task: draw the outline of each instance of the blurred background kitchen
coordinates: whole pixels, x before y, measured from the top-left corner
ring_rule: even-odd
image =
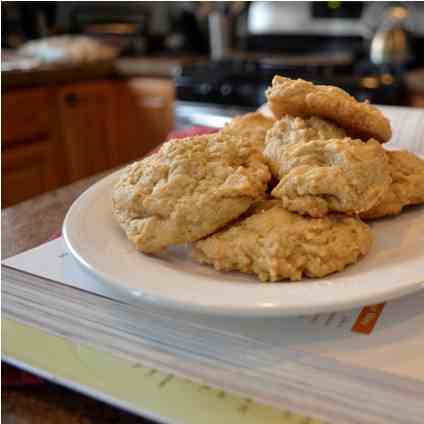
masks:
[[[9,206],[30,197],[139,158],[163,141],[170,131],[195,126],[221,127],[230,117],[258,107],[264,102],[264,91],[276,73],[342,87],[359,99],[379,104],[424,107],[424,2],[264,2],[2,2],[2,207]]]

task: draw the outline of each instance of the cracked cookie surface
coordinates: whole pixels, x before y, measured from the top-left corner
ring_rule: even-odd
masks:
[[[343,129],[332,123],[318,117],[302,118],[287,115],[275,122],[271,129],[267,131],[266,135],[264,153],[274,177],[278,178],[280,175],[280,166],[285,148],[289,145],[300,143],[305,143],[314,140],[323,140],[335,138],[343,138],[347,135]]]
[[[395,215],[400,214],[405,206],[424,203],[424,160],[420,158],[412,153],[405,150],[399,150],[395,151],[386,151],[389,163],[389,169],[392,180],[388,190],[379,203],[369,210],[361,214],[361,218],[366,219],[373,219],[391,215]]]
[[[348,265],[357,262],[360,257],[366,255],[371,247],[373,238],[369,227],[357,218],[338,215],[333,215],[323,218],[304,217],[284,209],[278,201],[264,201],[256,203],[246,214],[233,224],[221,231],[195,243],[191,254],[196,261],[213,265],[218,271],[229,271],[236,270],[246,273],[257,274],[262,281],[299,280],[304,276],[313,277],[322,277],[334,272],[341,271]]]
[[[248,139],[219,134],[219,133],[166,142],[158,152],[127,167],[113,190],[112,198],[114,215],[128,237],[139,250],[148,253],[157,253],[171,245],[192,242],[208,235],[239,216],[248,209],[255,199],[262,196],[270,179],[270,173],[262,154]]]
[[[274,115],[278,119],[285,115],[290,115],[302,117],[316,116],[330,120],[347,130],[349,135],[363,139],[374,138],[381,142],[389,141],[392,133],[389,121],[380,110],[366,102],[359,102],[342,89],[332,86],[317,85],[301,79],[295,80],[276,75],[273,79],[272,86],[265,90],[269,106]]]
[[[321,217],[326,215],[331,211],[354,215],[368,210],[378,203],[387,191],[391,182],[387,158],[384,150],[378,142],[372,139],[365,143],[360,140],[345,139],[316,140],[306,143],[300,143],[286,146],[283,150],[279,168],[280,183],[272,190],[272,196],[281,199],[284,207],[291,211],[315,217]]]
[[[264,116],[261,112],[254,112],[239,116],[237,116],[228,123],[224,127],[221,131],[224,135],[233,135],[246,137],[260,149],[264,148],[265,137],[268,130],[273,126],[276,119]]]

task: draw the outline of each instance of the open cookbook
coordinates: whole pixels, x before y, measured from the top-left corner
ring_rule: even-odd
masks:
[[[64,236],[5,260],[2,265],[3,359],[31,372],[118,406],[162,422],[177,423],[221,422],[314,423],[423,423],[424,412],[424,206],[413,206],[402,214],[370,225],[377,239],[367,257],[328,280],[315,279],[301,282],[265,282],[233,272],[222,273],[204,264],[192,263],[177,249],[156,258],[136,251],[116,224],[113,234],[105,232],[100,238],[84,221],[85,206],[77,201],[67,218]],[[390,119],[393,135],[385,146],[386,150],[407,149],[419,156],[424,154],[424,110],[384,107],[381,111]],[[115,257],[117,249],[109,243],[117,237],[120,241],[119,252],[145,258],[139,263],[139,277],[119,284],[129,260]],[[102,199],[94,187],[81,198]],[[112,204],[106,218],[96,211],[98,222],[110,222]],[[203,255],[213,253],[204,242],[197,245]],[[302,306],[299,294],[290,292],[295,285],[300,285],[304,300]],[[264,280],[272,280],[272,270],[257,275]],[[329,287],[340,284],[331,301]],[[108,265],[104,267],[97,259],[99,251]],[[289,274],[285,278],[298,281],[298,274]],[[291,207],[301,209],[302,205],[292,201]],[[218,286],[220,292],[205,299]],[[243,287],[238,300],[235,294],[238,287]],[[383,291],[385,280],[391,289]]]

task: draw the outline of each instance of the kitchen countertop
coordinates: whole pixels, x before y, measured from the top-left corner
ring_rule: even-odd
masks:
[[[22,64],[23,68],[19,70],[19,61],[14,57],[14,62],[8,70],[7,52],[5,56],[2,60],[2,83],[4,88],[11,89],[43,85],[50,85],[105,78],[111,79],[116,78],[127,78],[139,76],[163,78],[173,78],[180,66],[196,62],[208,61],[210,57],[191,54],[179,55],[157,55],[134,57],[122,57],[112,61],[106,61],[69,67],[64,66],[50,67],[29,66],[27,60]],[[230,59],[251,60],[265,59],[269,61],[276,60],[294,60],[285,56],[271,54],[251,52],[231,51],[229,55]]]
[[[64,66],[58,67],[29,67],[21,70],[14,66],[10,70],[2,63],[2,77],[2,85],[7,89],[44,85],[50,85],[104,78],[127,78],[139,76],[163,78],[173,78],[180,66],[197,62],[209,61],[210,57],[191,54],[183,55],[157,55],[134,57],[121,57],[114,61],[108,61],[69,67]],[[297,56],[250,52],[245,52],[234,50],[229,53],[228,58],[235,60],[264,60],[271,63],[284,61],[286,63],[299,60]],[[318,53],[309,59],[316,63],[323,59],[322,55]],[[26,61],[23,66],[28,66]]]
[[[28,387],[2,389],[2,408],[1,423],[6,424],[101,424],[153,424],[152,421],[136,416],[67,389],[47,383],[36,387],[32,386]]]
[[[2,233],[1,237],[2,243],[2,259],[9,257],[36,246],[48,240],[51,236],[60,232],[64,217],[68,209],[76,198],[88,187],[101,178],[105,174],[100,174],[76,182],[72,184],[30,199],[9,208],[2,210],[2,224],[1,222]]]
[[[24,69],[14,69],[2,70],[2,86],[7,90],[33,86],[62,84],[80,81],[99,79],[115,79],[137,77],[173,78],[179,67],[185,64],[192,63],[196,61],[206,60],[207,58],[199,56],[177,56],[173,57],[163,56],[124,58],[120,58],[114,61],[106,61],[70,67],[63,66],[59,67],[36,67]]]

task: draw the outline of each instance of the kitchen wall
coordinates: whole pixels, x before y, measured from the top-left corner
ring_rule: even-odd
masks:
[[[170,29],[170,17],[174,16],[184,8],[193,8],[197,2],[156,2],[152,1],[142,2],[83,2],[72,1],[57,3],[57,24],[64,29],[69,29],[71,15],[75,10],[95,8],[99,14],[108,13],[114,10],[140,13],[145,12],[150,15],[150,29],[153,34],[166,34]],[[279,12],[279,29],[284,32],[309,32],[316,25],[310,17],[311,2],[267,2],[256,1],[250,3],[258,5],[263,4],[268,7],[273,4],[280,10],[284,8],[284,13]],[[374,28],[378,25],[383,16],[383,10],[390,2],[370,2],[364,2],[361,22],[367,27]],[[397,2],[401,4],[406,4],[411,10],[411,29],[424,36],[424,2]],[[332,31],[329,20],[325,20],[326,27],[322,30]],[[261,16],[253,17],[261,28]],[[345,26],[349,27],[353,20],[345,19]],[[297,25],[300,21],[308,25],[304,26]],[[341,2],[332,2],[336,4]]]
[[[146,13],[150,15],[149,25],[151,33],[156,34],[166,34],[170,29],[170,22],[169,17],[173,15],[178,10],[184,7],[183,2],[156,2],[152,1],[140,2],[85,2],[72,1],[68,2],[60,2],[57,6],[57,23],[61,28],[69,30],[71,25],[70,18],[75,11],[85,9],[96,9],[99,15],[110,15],[114,13],[121,13],[124,11],[131,15],[132,11],[136,13]]]
[[[329,9],[335,12],[344,6],[343,2],[268,2],[248,2],[250,10],[248,24],[249,31],[255,33],[304,34],[344,34],[351,33],[370,37],[381,22],[384,16],[383,11],[388,2],[356,2],[363,5],[363,10],[361,19],[327,19],[314,19],[311,12],[312,8],[317,8],[317,3],[322,3],[324,8],[334,3]],[[43,13],[49,15],[46,20],[51,21],[51,15],[54,15],[54,26],[56,31],[65,32],[71,32],[73,24],[72,20],[79,11],[93,11],[100,17],[112,17],[122,15],[133,16],[145,14],[150,35],[166,35],[172,31],[172,20],[184,10],[197,10],[196,17],[199,21],[198,8],[217,7],[218,2],[83,2],[71,1],[69,2],[54,2],[49,5],[34,5],[31,7],[41,7],[49,11]],[[392,2],[391,5],[400,4],[406,4],[411,11],[408,21],[408,29],[424,38],[424,2]],[[16,15],[16,10],[29,10],[31,6],[10,2],[9,4],[2,2],[2,10]],[[238,33],[244,33],[247,12],[238,21]],[[202,28],[206,34],[208,28]],[[3,37],[6,29],[2,29]],[[208,22],[205,18],[203,24]]]

